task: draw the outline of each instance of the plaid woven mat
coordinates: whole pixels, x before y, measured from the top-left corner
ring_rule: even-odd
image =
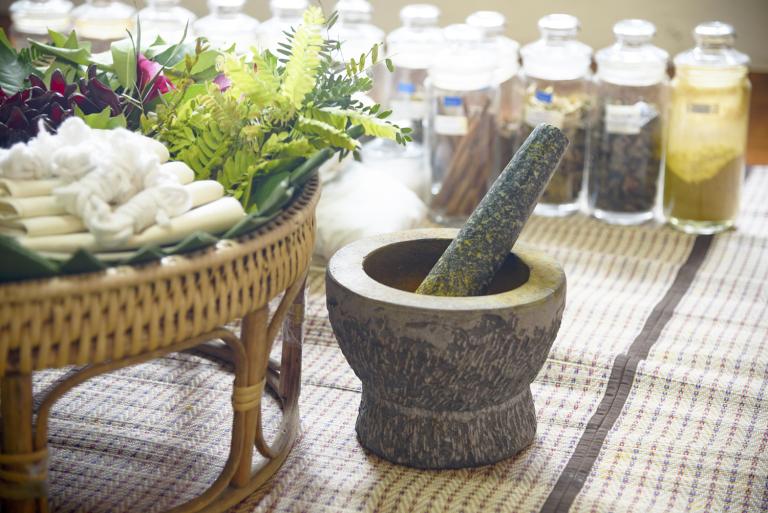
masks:
[[[303,435],[267,493],[252,497],[232,510],[238,512],[424,512],[428,511],[589,512],[768,512],[768,241],[768,169],[754,169],[749,178],[739,230],[713,237],[685,235],[657,225],[618,229],[580,216],[564,219],[533,218],[522,237],[560,260],[568,276],[568,298],[562,326],[549,358],[533,385],[539,428],[534,444],[516,457],[492,466],[458,471],[419,471],[391,464],[363,451],[355,437],[354,428],[361,386],[336,345],[325,311],[322,272],[311,275],[303,365],[304,379],[301,402]],[[74,390],[58,403],[51,420],[51,502],[54,511],[159,511],[201,492],[216,477],[226,457],[229,438],[231,377],[220,364],[185,354],[175,355],[93,380]],[[62,373],[48,371],[37,376],[36,387],[41,390]],[[265,422],[275,421],[280,411],[270,402]]]

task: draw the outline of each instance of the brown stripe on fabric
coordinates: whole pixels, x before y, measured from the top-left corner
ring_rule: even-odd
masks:
[[[655,306],[645,323],[641,331],[633,341],[626,354],[620,354],[614,361],[604,396],[590,420],[566,466],[542,507],[540,513],[566,513],[582,488],[608,434],[622,410],[632,387],[639,362],[645,359],[682,298],[688,290],[710,247],[713,235],[697,236],[689,256],[679,269],[675,278],[667,292]]]

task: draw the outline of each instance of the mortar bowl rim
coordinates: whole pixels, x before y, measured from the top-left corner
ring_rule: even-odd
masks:
[[[329,261],[326,272],[327,280],[365,300],[397,308],[437,311],[448,311],[507,310],[511,308],[534,307],[543,303],[565,287],[566,278],[563,269],[555,259],[523,243],[516,243],[512,252],[529,268],[530,274],[528,280],[516,288],[497,294],[467,297],[445,297],[416,294],[386,285],[372,278],[364,269],[364,262],[368,255],[392,245],[424,239],[453,239],[459,230],[450,228],[426,228],[396,232],[364,238],[347,245],[335,253]]]

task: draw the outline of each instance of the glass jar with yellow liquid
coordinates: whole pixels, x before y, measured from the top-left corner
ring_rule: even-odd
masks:
[[[698,46],[675,57],[675,77],[672,82],[663,201],[665,217],[672,226],[688,233],[709,234],[726,230],[734,225],[738,212],[744,175],[748,120],[750,85],[747,75],[748,56],[733,49],[735,33],[731,26],[720,22],[709,22],[698,25],[693,32]]]

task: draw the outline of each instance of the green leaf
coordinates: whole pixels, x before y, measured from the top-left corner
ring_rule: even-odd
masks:
[[[48,34],[54,46],[62,48],[72,49],[76,49],[80,46],[87,47],[86,43],[80,43],[77,38],[75,31],[73,30],[68,34],[61,33],[48,29]]]
[[[320,54],[322,50],[324,40],[321,31],[325,21],[321,9],[316,6],[311,6],[304,13],[303,22],[293,36],[291,55],[285,67],[281,88],[281,92],[297,110],[301,107],[307,94],[314,89],[320,64]]]
[[[324,108],[310,108],[305,110],[305,115],[309,117],[329,124],[340,130],[344,130],[348,123],[349,119],[347,114],[340,109]]]
[[[390,58],[386,58],[385,61],[386,68],[387,68],[389,72],[394,72],[394,66],[392,61]]]
[[[106,51],[92,54],[90,59],[91,63],[96,65],[100,70],[113,71],[113,59],[112,55],[110,51]]]
[[[372,64],[376,64],[378,57],[379,45],[377,44],[372,47],[371,54]]]
[[[183,62],[186,54],[194,54],[194,46],[190,43],[183,43],[181,44],[166,44],[154,45],[147,49],[144,55],[148,58],[153,60],[165,67],[172,68]],[[215,65],[215,57],[212,64]]]
[[[220,65],[221,69],[231,81],[232,85],[228,92],[236,97],[243,95],[247,96],[253,103],[260,106],[276,104],[279,81],[273,70],[267,69],[266,61],[259,61],[265,66],[259,66],[257,71],[253,71],[252,67],[245,62],[244,58],[229,54],[225,54]]]
[[[251,208],[251,212],[261,216],[269,215],[276,207],[280,207],[286,200],[290,200],[292,189],[290,185],[290,173],[286,172],[282,172],[270,176],[254,183],[253,190],[250,200]]]
[[[67,38],[64,34],[48,29],[48,33],[49,37],[54,45],[58,47],[62,47],[66,48]]]
[[[343,131],[327,123],[318,120],[307,118],[303,116],[299,116],[297,123],[297,127],[301,130],[309,134],[315,135],[321,139],[325,145],[333,146],[351,151],[357,148],[358,142],[352,138]]]
[[[4,31],[0,28],[0,87],[5,93],[12,94],[24,88],[26,78],[35,71],[32,64],[17,53],[13,48]]]
[[[82,112],[78,106],[75,106],[75,115],[83,120],[90,127],[96,129],[104,129],[125,128],[127,125],[127,121],[125,117],[122,113],[117,116],[112,117],[110,108],[108,107],[98,113],[89,114],[87,115]]]
[[[191,69],[191,74],[195,75],[199,75],[207,71],[215,70],[216,63],[219,56],[221,55],[219,51],[215,50],[206,50],[199,54],[198,60]]]
[[[79,65],[86,66],[90,63],[90,59],[91,53],[89,47],[85,46],[81,46],[77,48],[61,48],[30,39],[30,45],[44,54],[50,55]]]
[[[343,116],[350,120],[353,125],[360,125],[363,129],[365,135],[395,140],[398,133],[398,127],[381,119],[381,113],[377,116],[372,115],[368,115],[352,109],[347,109],[329,108],[327,109],[318,109],[321,113],[331,116],[339,117]]]
[[[112,56],[114,71],[121,86],[126,89],[132,89],[137,83],[137,68],[136,51],[130,39],[124,39],[112,43],[110,50]]]

